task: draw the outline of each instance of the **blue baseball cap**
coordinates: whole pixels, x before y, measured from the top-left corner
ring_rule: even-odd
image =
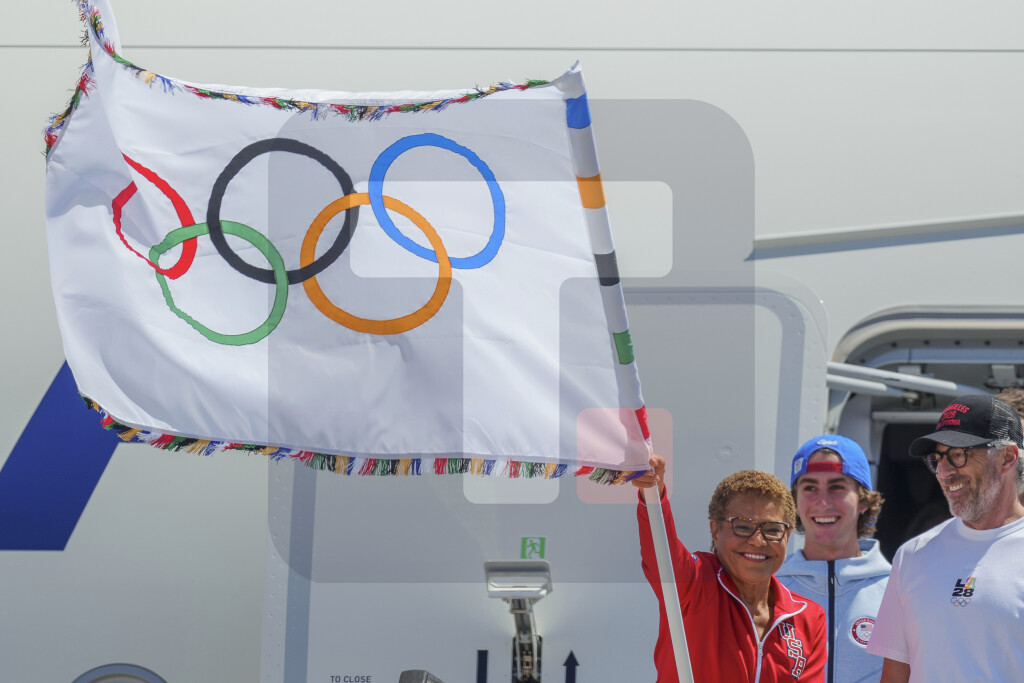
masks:
[[[793,458],[791,472],[791,486],[795,485],[798,478],[802,475],[807,473],[809,460],[812,455],[819,450],[826,449],[836,452],[842,459],[841,471],[837,463],[834,470],[852,478],[869,490],[873,490],[871,482],[870,468],[864,451],[855,441],[839,435],[827,434],[810,439],[801,446]],[[819,471],[830,471],[824,468]]]

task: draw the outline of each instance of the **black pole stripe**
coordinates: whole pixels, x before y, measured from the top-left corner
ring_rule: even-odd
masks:
[[[613,286],[619,284],[620,280],[617,264],[617,259],[614,251],[607,254],[594,254],[597,267],[599,279],[602,286]]]

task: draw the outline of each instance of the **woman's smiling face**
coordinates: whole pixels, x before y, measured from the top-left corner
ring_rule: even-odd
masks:
[[[785,560],[788,540],[792,530],[788,528],[780,541],[767,541],[759,528],[751,537],[743,538],[735,534],[730,523],[710,520],[710,528],[715,548],[720,562],[736,583],[755,586],[767,583]],[[725,518],[742,517],[756,522],[784,522],[782,507],[773,501],[752,493],[736,494],[725,508]]]

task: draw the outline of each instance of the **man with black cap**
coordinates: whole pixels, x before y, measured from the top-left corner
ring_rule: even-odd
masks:
[[[1011,406],[989,395],[960,396],[945,408],[933,433],[914,440],[909,453],[923,458],[945,494],[954,518],[906,542],[896,553],[890,578],[867,651],[885,658],[880,682],[931,681],[1020,681],[1024,667],[1024,507],[1017,496],[1024,485],[1024,463],[1021,459],[1022,429],[1020,418]]]

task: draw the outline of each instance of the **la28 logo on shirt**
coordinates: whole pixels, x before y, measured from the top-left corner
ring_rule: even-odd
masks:
[[[950,603],[956,606],[964,607],[970,604],[971,599],[974,594],[976,586],[976,577],[971,576],[964,579],[957,579],[951,595]]]

